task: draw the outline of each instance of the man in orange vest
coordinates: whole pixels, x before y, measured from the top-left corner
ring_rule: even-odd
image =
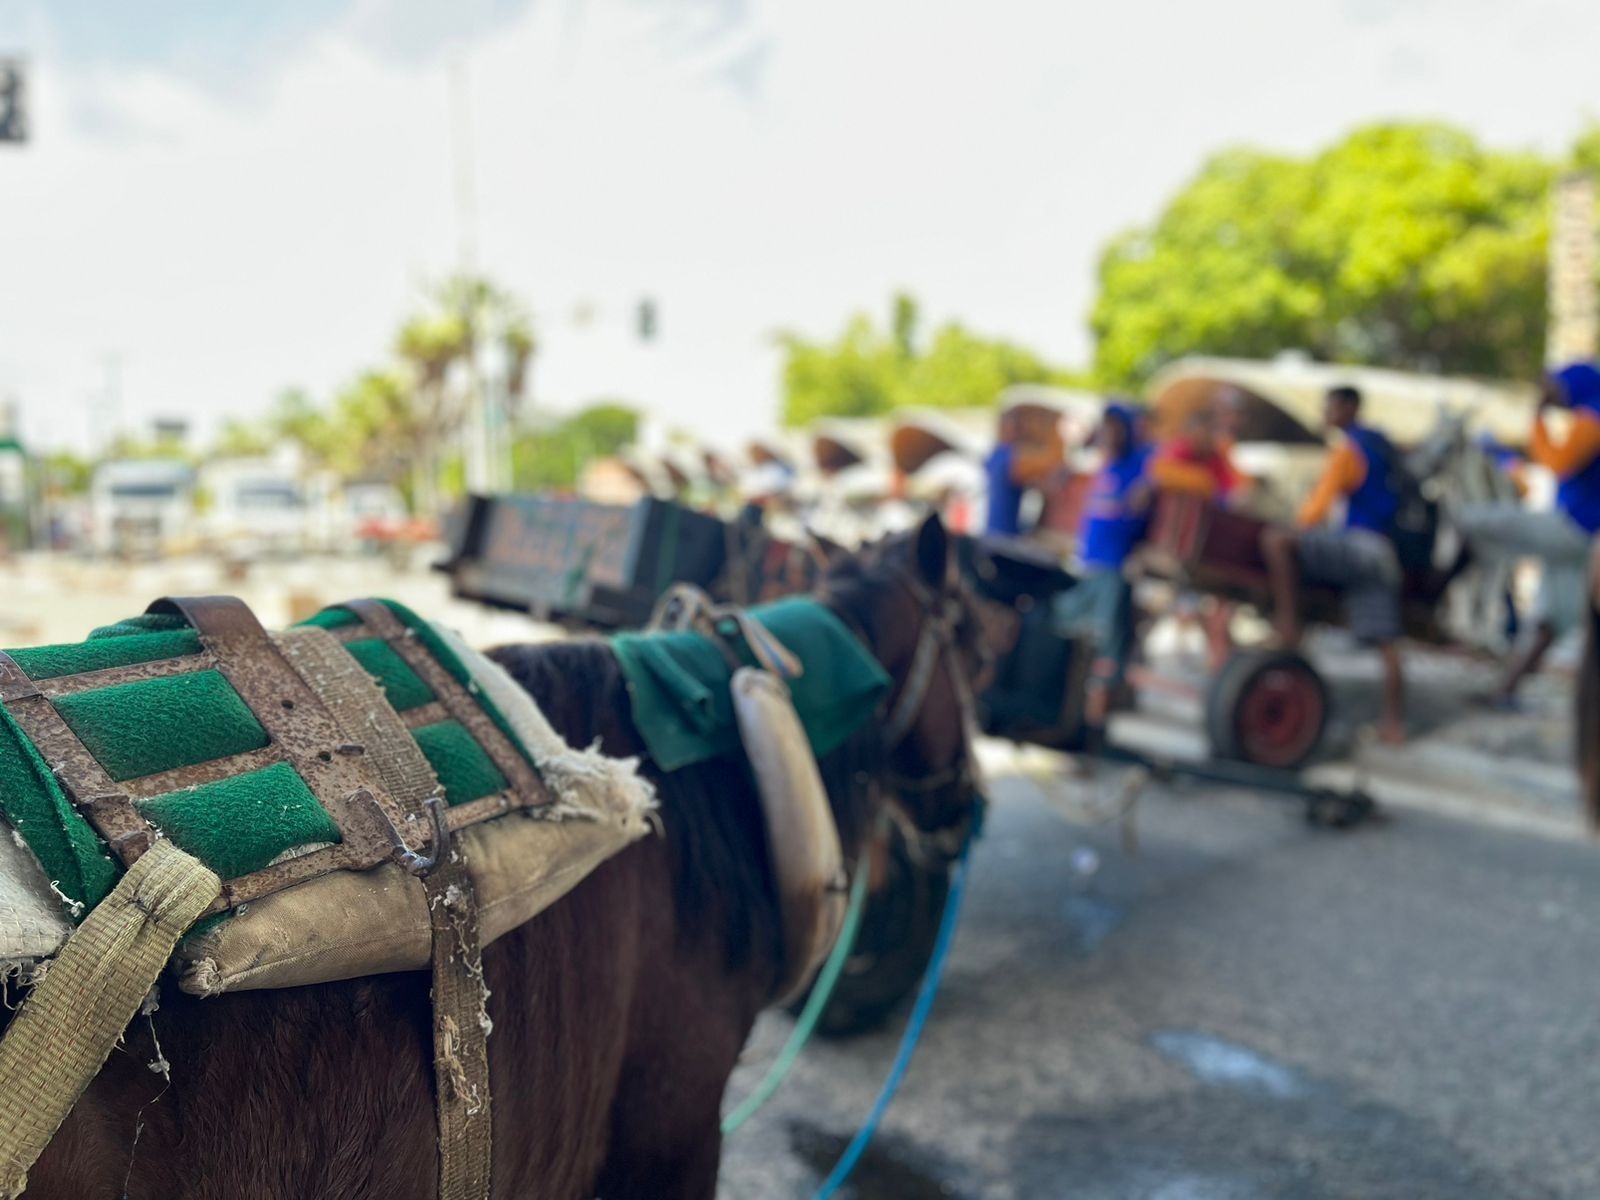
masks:
[[[1470,546],[1477,552],[1500,558],[1536,557],[1541,560],[1542,572],[1533,633],[1522,650],[1511,660],[1499,685],[1482,699],[1499,708],[1512,705],[1521,682],[1538,667],[1558,636],[1577,627],[1586,608],[1586,573],[1591,544],[1600,528],[1600,369],[1590,362],[1575,362],[1551,373],[1545,380],[1530,436],[1530,460],[1554,473],[1558,482],[1555,511],[1528,511],[1511,502],[1464,506],[1456,518]],[[1571,425],[1565,437],[1557,437],[1548,426],[1546,413],[1557,406],[1571,410]]]

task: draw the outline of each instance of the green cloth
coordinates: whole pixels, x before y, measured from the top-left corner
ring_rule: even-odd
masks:
[[[191,628],[165,632],[131,632],[121,636],[110,634],[84,643],[20,649],[8,653],[30,679],[41,680],[79,673],[196,654],[202,649],[198,635]],[[125,627],[111,626],[106,630],[117,630]]]
[[[290,764],[278,763],[255,771],[142,801],[140,811],[175,844],[198,857],[225,880],[263,868],[286,849],[320,843],[338,843],[343,840],[337,826]]]
[[[114,781],[127,780],[266,747],[270,738],[221,672],[205,670],[64,695],[55,698],[55,708]]]
[[[112,890],[123,871],[88,822],[73,807],[41,756],[4,707],[0,705],[0,808],[10,826],[26,841],[46,873],[72,905],[67,906],[70,915],[79,921]]]
[[[412,730],[412,735],[432,767],[445,792],[446,803],[451,807],[505,790],[509,785],[500,771],[463,725],[452,719]]]
[[[383,639],[374,638],[348,642],[344,647],[368,673],[380,681],[390,705],[399,713],[430,703],[436,698],[433,692],[407,662]]]
[[[94,642],[102,639],[156,632],[190,631],[187,618],[178,613],[147,613],[120,620],[110,625],[98,627],[90,632],[88,642]]]
[[[653,760],[663,770],[674,770],[693,763],[742,753],[730,691],[732,668],[716,643],[698,633],[617,634],[610,643],[628,684],[633,719]],[[891,684],[887,674],[834,613],[812,599],[791,597],[747,612],[804,664],[803,674],[789,682],[792,701],[816,756],[833,752],[870,719]],[[741,658],[754,665],[746,647],[741,647]]]

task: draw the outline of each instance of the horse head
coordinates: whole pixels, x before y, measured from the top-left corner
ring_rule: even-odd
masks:
[[[890,538],[831,564],[820,585],[818,596],[853,628],[893,680],[878,725],[891,806],[910,828],[905,831],[925,850],[953,860],[966,842],[981,805],[981,784],[972,745],[974,718],[973,695],[988,668],[986,645],[971,594],[959,576],[951,538],[935,514],[909,534]]]

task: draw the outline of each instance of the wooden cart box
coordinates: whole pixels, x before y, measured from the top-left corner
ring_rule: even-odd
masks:
[[[675,581],[709,586],[722,571],[726,548],[726,528],[720,520],[668,501],[648,497],[631,506],[606,505],[571,497],[515,494],[491,497],[471,497],[447,529],[451,556],[440,568],[450,574],[455,596],[527,611],[543,619],[575,621],[602,628],[627,628],[645,624],[658,597]]]

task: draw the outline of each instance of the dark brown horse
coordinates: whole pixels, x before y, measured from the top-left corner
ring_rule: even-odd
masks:
[[[767,866],[757,800],[740,763],[714,762],[652,777],[658,786],[665,837],[650,837],[613,858],[550,910],[486,948],[494,1134],[494,1197],[710,1199],[720,1157],[719,1111],[728,1077],[780,970],[780,923]],[[135,1023],[31,1174],[30,1197],[255,1200],[279,1197],[425,1197],[435,1195],[436,1147],[428,978],[420,972],[198,1000],[164,983],[158,1012]],[[905,736],[887,747],[878,721],[821,764],[847,856],[854,858],[881,802],[875,780],[951,780],[969,752],[961,710],[960,647],[944,644],[930,673],[912,668],[924,635],[940,617],[961,628],[946,533],[932,520],[909,539],[830,572],[819,594],[860,636],[896,682],[888,704],[913,708]],[[569,742],[630,756],[643,751],[617,664],[604,641],[583,640],[495,652]],[[971,812],[971,789],[943,785],[908,789],[914,825],[931,833],[958,828]],[[169,1082],[149,1064],[166,1063]]]

